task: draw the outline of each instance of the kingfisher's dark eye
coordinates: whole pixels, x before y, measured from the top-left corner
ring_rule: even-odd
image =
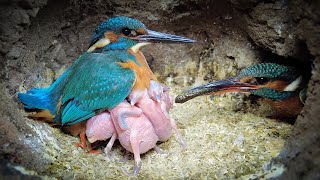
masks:
[[[123,29],[122,30],[122,34],[126,35],[124,36],[129,36],[131,34],[131,30],[129,28],[125,28]]]
[[[270,78],[264,77],[255,77],[255,79],[257,83],[257,84],[262,85],[263,85],[267,84],[270,80]]]

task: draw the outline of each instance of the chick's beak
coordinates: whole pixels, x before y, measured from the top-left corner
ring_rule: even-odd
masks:
[[[253,85],[246,83],[241,82],[234,78],[231,78],[226,80],[216,81],[206,84],[195,87],[184,91],[176,97],[175,102],[178,103],[183,103],[198,96],[212,94],[216,94],[230,92],[247,92],[251,90],[254,90],[258,88],[256,85]]]
[[[166,43],[192,43],[196,42],[195,40],[181,36],[174,35],[165,33],[162,33],[150,30],[147,30],[147,33],[143,35],[140,35],[134,38],[135,39],[140,41],[138,42],[146,42],[157,43],[161,42]]]

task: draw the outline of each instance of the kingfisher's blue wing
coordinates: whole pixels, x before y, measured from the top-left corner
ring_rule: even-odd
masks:
[[[132,55],[124,53],[110,52],[112,53],[86,53],[79,58],[77,64],[72,67],[71,73],[63,91],[61,101],[61,106],[58,117],[61,118],[61,124],[74,124],[82,121],[94,116],[96,112],[115,107],[117,105],[125,99],[131,91],[136,79],[134,70],[121,67],[118,63],[121,62],[127,62],[134,59]]]

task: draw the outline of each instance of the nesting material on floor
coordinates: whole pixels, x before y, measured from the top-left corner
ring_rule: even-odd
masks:
[[[293,126],[289,124],[270,119],[257,116],[250,113],[236,112],[223,108],[219,104],[224,103],[210,100],[209,96],[204,96],[193,99],[183,104],[176,104],[171,111],[171,116],[175,120],[182,135],[187,144],[187,148],[183,149],[178,142],[175,135],[168,141],[158,145],[166,154],[157,154],[153,149],[142,155],[142,167],[139,175],[132,179],[155,179],[192,178],[204,178],[209,177],[215,179],[220,179],[225,178],[230,179],[239,178],[246,175],[253,174],[277,155],[283,146],[285,139],[289,136]],[[125,154],[124,149],[117,142],[112,150],[110,157],[107,157],[103,154],[96,155],[87,153],[73,145],[79,139],[61,133],[58,129],[53,129],[54,133],[59,142],[59,145],[62,150],[55,160],[48,168],[46,174],[54,177],[67,179],[74,178],[89,179],[116,178],[125,179],[129,177],[126,173],[132,173],[134,164],[132,154],[128,161],[122,161]],[[175,96],[181,91],[176,88],[171,88],[171,94]],[[223,97],[219,99],[223,102]]]

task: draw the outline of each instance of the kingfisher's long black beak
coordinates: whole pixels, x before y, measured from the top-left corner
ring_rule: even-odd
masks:
[[[198,96],[212,94],[216,94],[230,92],[247,92],[251,90],[254,90],[258,88],[256,85],[253,85],[235,80],[234,78],[231,78],[226,80],[216,81],[206,84],[195,87],[184,91],[176,97],[175,102],[178,103],[183,103]]]
[[[195,40],[181,36],[174,35],[165,33],[162,33],[150,30],[147,30],[147,34],[141,35],[138,36],[133,39],[139,40],[139,42],[146,42],[157,43],[161,42],[168,43],[192,43],[196,42]]]

